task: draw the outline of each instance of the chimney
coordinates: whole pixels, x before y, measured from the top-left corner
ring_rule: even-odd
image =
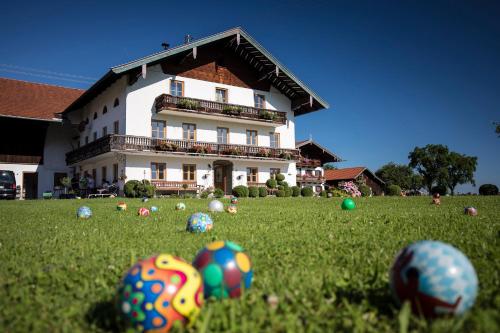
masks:
[[[193,41],[193,39],[191,35],[190,34],[186,34],[188,35],[185,35],[184,40],[184,44],[187,44]]]
[[[163,42],[161,45],[164,50],[167,50],[170,46],[170,44],[166,42]]]

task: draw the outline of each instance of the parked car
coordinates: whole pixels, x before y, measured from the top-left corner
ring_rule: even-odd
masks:
[[[14,172],[9,170],[0,170],[0,198],[13,199],[17,198],[16,197],[16,182]]]

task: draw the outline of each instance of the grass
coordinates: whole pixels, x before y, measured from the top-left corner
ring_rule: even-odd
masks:
[[[356,199],[358,207],[354,212],[344,212],[339,209],[340,199],[300,198],[239,199],[238,215],[212,214],[216,226],[212,232],[200,235],[187,234],[184,230],[189,213],[206,210],[208,200],[186,199],[187,210],[179,213],[172,208],[180,200],[166,199],[149,200],[148,205],[158,205],[160,212],[148,218],[136,217],[136,211],[142,204],[139,199],[126,200],[130,209],[124,213],[115,211],[116,199],[68,200],[0,202],[0,332],[109,332],[117,329],[112,302],[116,285],[125,271],[138,259],[162,252],[176,254],[190,261],[207,242],[220,239],[232,240],[245,247],[253,262],[255,278],[252,288],[242,299],[206,303],[191,332],[500,332],[500,197],[444,197],[441,207],[430,206],[430,198],[380,198]],[[409,315],[408,309],[399,310],[392,300],[388,285],[388,270],[396,253],[407,244],[420,239],[441,240],[453,244],[470,258],[477,271],[480,283],[479,295],[473,310],[461,318],[444,319],[430,322]],[[92,208],[95,216],[85,221],[75,219],[76,208],[85,204]],[[467,204],[478,208],[478,217],[463,216],[462,211]],[[267,299],[270,295],[279,297],[276,309],[267,303]]]

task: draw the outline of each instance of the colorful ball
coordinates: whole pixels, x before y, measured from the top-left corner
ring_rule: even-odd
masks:
[[[476,208],[472,207],[465,207],[464,210],[464,214],[471,216],[476,216],[478,213]]]
[[[447,315],[459,315],[471,308],[474,303],[478,289],[478,280],[474,268],[465,255],[451,245],[437,241],[421,241],[410,245],[401,251],[396,258],[390,272],[391,288],[397,301],[401,304],[405,301],[410,301],[414,314],[420,314],[427,318],[432,318]]]
[[[354,201],[350,198],[345,198],[347,199],[344,199],[341,205],[341,208],[344,210],[352,210],[356,208],[356,205]]]
[[[177,321],[183,324],[191,323],[195,320],[203,304],[203,283],[200,275],[194,267],[180,258],[165,254],[160,255],[140,261],[136,264],[125,274],[118,288],[117,305],[118,310],[128,324],[143,332],[168,332]]]
[[[238,198],[234,196],[232,196],[231,199],[231,204],[235,204],[234,205],[238,203]]]
[[[148,216],[150,215],[150,211],[146,208],[143,207],[139,208],[138,213],[139,216]]]
[[[223,212],[224,210],[224,205],[218,200],[212,200],[209,204],[208,208],[210,212]]]
[[[228,206],[227,211],[228,213],[232,214],[236,214],[237,212],[237,206],[233,204],[232,204]]]
[[[123,202],[119,202],[117,205],[117,207],[116,207],[118,211],[123,211],[127,210],[127,204]]]
[[[143,197],[142,200],[142,202],[148,202],[149,199],[147,197]]]
[[[153,212],[158,212],[159,208],[158,210],[158,207],[154,206],[151,206],[150,211]]]
[[[193,214],[189,217],[187,225],[186,230],[193,233],[202,233],[211,230],[213,227],[213,222],[211,218],[208,214],[202,213],[196,213],[194,214]]]
[[[227,298],[236,298],[242,296],[243,290],[250,289],[253,278],[253,272],[251,262],[249,256],[245,254],[240,246],[230,241],[217,241],[209,244],[199,252],[193,262],[193,266],[201,273],[203,278],[205,298],[213,296],[218,299]]]
[[[180,202],[181,203],[177,203],[175,207],[176,210],[184,210],[186,209],[186,205],[184,203]]]
[[[87,219],[91,217],[92,215],[92,211],[89,207],[85,206],[81,206],[77,211],[77,218],[83,219]]]

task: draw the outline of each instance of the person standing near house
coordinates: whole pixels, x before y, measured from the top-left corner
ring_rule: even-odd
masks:
[[[89,194],[94,192],[95,186],[95,181],[92,175],[88,174],[87,178],[88,188]]]
[[[88,182],[88,173],[86,172],[80,177],[79,182],[79,184],[80,196],[85,197],[87,196]]]

